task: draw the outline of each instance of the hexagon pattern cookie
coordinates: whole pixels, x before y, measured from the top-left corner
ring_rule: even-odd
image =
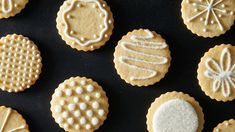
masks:
[[[101,0],[68,0],[64,2],[64,3],[61,7],[59,13],[58,11],[57,24],[57,28],[63,40],[65,40],[67,44],[71,46],[72,48],[76,48],[78,50],[88,51],[92,51],[99,48],[105,44],[109,39],[110,35],[112,34],[113,24],[113,18],[110,9],[105,1]]]
[[[90,79],[78,77],[74,77],[76,78],[71,78],[65,81],[59,85],[52,97],[51,104],[51,108],[52,114],[58,124],[67,131],[91,132],[92,132],[100,127],[103,123],[107,116],[108,112],[108,99],[106,96],[105,92],[103,91],[101,86],[100,86],[95,82]]]
[[[21,35],[12,34],[14,35],[7,35],[7,36],[0,39],[0,88],[5,91],[12,92],[17,92],[22,91],[28,88],[35,83],[38,78],[39,78],[39,74],[41,73],[41,68],[42,66],[40,53],[36,45],[30,40],[26,37],[24,37]]]

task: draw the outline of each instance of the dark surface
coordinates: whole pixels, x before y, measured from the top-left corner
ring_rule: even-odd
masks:
[[[189,94],[197,99],[203,108],[205,119],[204,132],[210,132],[218,123],[231,118],[235,118],[235,114],[234,109],[235,105],[234,101],[225,103],[212,100],[203,93],[198,84],[196,76],[197,65],[199,60],[208,49],[218,44],[225,43],[235,44],[235,29],[234,27],[224,35],[211,39],[202,38],[192,34],[182,22],[180,8],[181,0],[107,0],[114,15],[115,23],[114,32],[110,39],[105,46],[98,50],[87,53],[74,50],[65,44],[58,34],[55,24],[56,14],[64,0],[30,0],[25,9],[18,15],[10,19],[0,20],[0,36],[4,36],[9,33],[15,33],[30,37],[36,43],[40,50],[43,58],[43,71],[39,79],[34,86],[24,92],[17,94],[11,94],[0,91],[0,104],[12,107],[20,112],[26,119],[32,132],[58,132],[62,131],[51,116],[50,105],[51,96],[59,83],[72,76],[84,76],[92,78],[98,82],[106,91],[109,98],[110,108],[110,112],[105,123],[98,131],[103,132],[146,132],[146,113],[152,101],[161,94],[170,91],[182,91]],[[140,28],[147,28],[161,34],[167,41],[171,50],[173,58],[169,73],[166,76],[160,83],[146,88],[133,87],[120,79],[115,70],[113,63],[113,52],[118,40],[129,31]]]

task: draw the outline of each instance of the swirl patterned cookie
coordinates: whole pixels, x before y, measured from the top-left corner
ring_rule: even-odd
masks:
[[[8,18],[14,16],[19,13],[20,13],[22,9],[24,9],[26,5],[28,2],[28,0],[0,0],[0,19],[4,18]]]
[[[170,65],[171,58],[170,56],[170,52],[168,46],[163,38],[159,35],[154,32],[152,32],[147,29],[141,29],[139,30],[135,30],[131,32],[130,32],[121,39],[115,49],[114,55],[114,59],[115,67],[118,73],[121,77],[123,79],[128,83],[132,85],[142,86],[146,86],[151,85],[161,80],[165,75],[168,71],[168,69]]]
[[[219,124],[214,128],[213,132],[234,132],[235,128],[235,120],[234,119],[230,119],[230,120],[225,121]]]
[[[101,0],[68,0],[64,2],[64,3],[61,7],[58,13],[56,21],[57,21],[57,28],[63,40],[65,40],[67,44],[71,46],[72,48],[76,48],[78,50],[88,51],[92,51],[99,48],[105,44],[109,39],[112,33],[113,27],[113,18],[112,13],[109,7],[105,1]]]
[[[205,53],[203,57],[202,57],[198,67],[198,76],[199,84],[206,95],[208,95],[210,98],[215,99],[218,101],[225,101],[223,102],[230,101],[234,99],[235,99],[235,60],[234,55],[235,57],[235,47],[231,45],[227,45],[223,44],[222,45],[216,46]]]
[[[72,132],[76,131],[83,132],[92,132],[100,127],[103,123],[107,116],[109,104],[108,103],[108,99],[106,95],[101,86],[100,86],[95,82],[90,79],[88,79],[84,77],[76,77],[74,78],[72,77],[59,85],[52,97],[51,103],[51,107],[52,115],[57,123],[66,131]]]

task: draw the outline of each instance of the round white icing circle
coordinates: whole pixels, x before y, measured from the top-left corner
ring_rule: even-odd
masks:
[[[190,103],[187,102],[181,99],[172,99],[162,104],[155,112],[153,116],[152,124],[153,130],[155,132],[196,132],[198,128],[198,118],[197,114],[195,110]]]

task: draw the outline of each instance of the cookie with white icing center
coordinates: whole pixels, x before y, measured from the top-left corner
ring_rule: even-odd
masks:
[[[73,132],[77,131],[82,132],[92,132],[100,127],[103,123],[107,116],[109,104],[108,103],[108,99],[106,95],[101,86],[92,80],[84,77],[73,77],[60,84],[58,88],[56,89],[54,94],[52,95],[51,106],[52,115],[61,128],[62,128],[66,131]]]
[[[165,75],[168,71],[170,64],[171,59],[170,52],[168,46],[163,38],[158,34],[147,29],[138,29],[140,30],[135,30],[122,37],[115,49],[114,56],[114,61],[117,72],[123,80],[132,85],[137,86],[148,86],[160,81]]]
[[[169,92],[165,94],[164,94],[157,98],[156,99],[151,105],[151,106],[148,111],[147,118],[147,128],[149,132],[201,132],[203,128],[204,120],[204,115],[202,109],[197,101],[193,98],[188,95],[181,92]]]
[[[225,121],[217,125],[213,130],[213,132],[234,132],[235,128],[235,120],[234,119],[230,119],[230,120]]]
[[[0,132],[29,132],[28,127],[28,126],[25,120],[17,111],[10,108],[8,108],[4,106],[0,106]]]
[[[0,0],[0,19],[4,18],[8,18],[14,16],[19,13],[20,13],[22,9],[24,9],[26,5],[28,2],[28,0]]]
[[[85,51],[92,51],[96,49],[98,49],[106,43],[109,39],[112,33],[113,27],[113,22],[114,22],[111,10],[110,9],[106,2],[102,0],[66,0],[60,8],[59,12],[58,12],[56,21],[57,23],[57,28],[59,32],[59,33],[64,41],[73,48],[75,48],[80,51],[80,50]]]
[[[200,85],[202,90],[204,91],[206,95],[213,99],[215,99],[218,101],[222,101],[226,102],[227,101],[231,101],[235,99],[235,53],[235,47],[229,44],[228,45],[224,44],[221,45],[217,46],[216,46],[205,53],[203,57],[202,57],[198,67],[198,75],[197,77],[199,81],[199,85]]]
[[[183,20],[188,29],[199,36],[208,37],[212,38],[213,37],[219,36],[229,30],[234,23],[235,17],[235,1],[233,0],[183,0],[182,3],[182,10],[181,8],[182,16]]]

